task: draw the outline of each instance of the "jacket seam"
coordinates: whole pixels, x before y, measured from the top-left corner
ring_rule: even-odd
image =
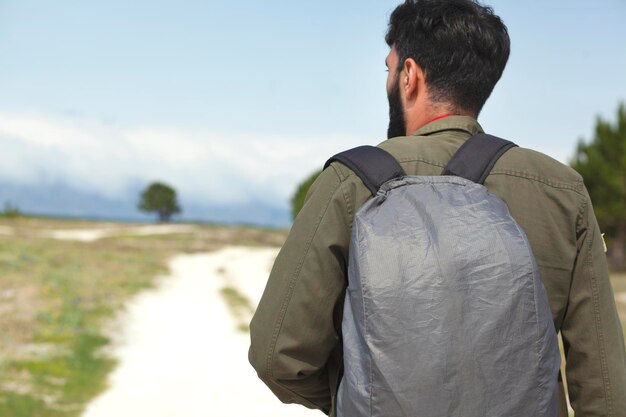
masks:
[[[553,181],[546,178],[541,177],[517,171],[507,170],[495,170],[490,173],[490,175],[503,175],[512,176],[538,182],[556,189],[568,190],[573,191],[579,195],[583,197],[581,183],[577,181],[576,185],[558,182]]]
[[[535,181],[554,188],[573,191],[582,196],[584,196],[582,189],[582,181],[578,181],[573,184],[569,184],[560,182],[556,182],[546,178],[514,170],[505,170],[499,169],[497,170],[492,170],[489,175],[503,175],[512,176],[528,180]],[[445,169],[446,164],[423,158],[398,158],[398,163],[419,162]]]
[[[347,192],[344,187],[344,182],[345,178],[341,178],[341,177],[338,171],[335,167],[331,165],[331,166],[337,175],[341,180],[340,181],[339,188],[341,189],[344,200],[346,204],[347,211],[349,223],[352,224],[354,214],[353,210],[353,206],[350,201],[349,196]]]
[[[314,228],[307,241],[301,258],[290,280],[287,292],[283,300],[277,323],[276,323],[270,343],[268,354],[266,361],[266,371],[271,378],[275,379],[274,371],[272,365],[273,359],[276,353],[277,340],[281,331],[289,304],[292,298],[295,287],[306,257],[311,246],[313,240],[325,215],[336,192],[341,182],[339,178],[336,178],[335,187],[333,191],[329,196],[325,204],[324,210],[317,220]],[[313,403],[309,400],[305,399],[310,403],[319,407],[319,405]],[[295,394],[292,390],[286,389],[290,392]],[[296,396],[303,398],[300,394]]]
[[[335,162],[334,162],[329,166],[333,168],[333,169],[339,178],[341,182],[343,182],[349,177],[349,173],[344,172],[347,170],[350,172],[353,172],[346,167],[344,168],[343,164],[337,161]]]
[[[562,313],[560,320],[560,325],[558,330],[562,335],[561,329],[564,319],[568,314],[571,294],[574,283],[574,277],[577,267],[585,269],[586,262],[582,258],[581,245],[579,245],[579,237],[580,233],[583,228],[582,224],[584,215],[586,211],[587,201],[583,197],[582,201],[578,205],[576,221],[576,237],[575,235],[576,243],[576,257],[571,267],[568,271],[570,272],[570,280],[566,298],[567,302]]]
[[[400,163],[409,162],[420,162],[435,166],[442,168],[444,168],[446,164],[431,160],[422,158],[398,158],[398,162]]]
[[[579,209],[577,214],[576,227],[577,236],[576,237],[578,240],[578,233],[583,229],[583,225],[582,225],[584,218],[585,215],[587,211],[587,207],[588,203],[586,199],[584,198],[583,197],[582,204],[580,204]]]
[[[596,326],[596,336],[598,341],[598,345],[603,385],[604,385],[605,399],[605,403],[607,411],[607,417],[613,416],[613,412],[611,398],[611,390],[608,372],[608,367],[604,339],[604,335],[602,329],[602,324],[599,301],[599,297],[595,272],[593,266],[592,247],[589,243],[587,253],[588,259],[587,263],[589,267],[590,273],[592,296],[595,322]],[[591,233],[587,236],[592,242],[595,234],[595,229],[593,228],[587,232]]]

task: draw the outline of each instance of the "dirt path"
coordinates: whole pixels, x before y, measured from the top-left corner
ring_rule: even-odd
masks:
[[[12,227],[8,226],[4,226],[0,225],[0,235],[8,236],[12,236],[14,233],[14,231]]]
[[[42,232],[42,236],[60,240],[74,240],[86,242],[92,242],[104,238],[109,237],[131,235],[140,236],[169,234],[190,232],[194,230],[194,226],[190,225],[173,225],[163,224],[161,225],[150,225],[138,226],[114,227],[94,229],[72,229],[48,230]],[[3,231],[0,228],[0,233]]]
[[[120,364],[110,377],[110,388],[88,406],[82,417],[207,417],[212,416],[231,417],[292,417],[323,416],[320,412],[305,409],[299,406],[281,404],[257,377],[247,360],[248,334],[237,330],[237,322],[221,294],[223,287],[235,288],[255,305],[260,297],[270,267],[277,253],[276,249],[229,248],[214,253],[195,255],[182,255],[173,259],[170,266],[172,275],[163,280],[155,290],[147,291],[134,299],[121,319],[120,338],[112,352]]]

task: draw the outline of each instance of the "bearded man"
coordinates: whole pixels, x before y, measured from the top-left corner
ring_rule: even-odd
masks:
[[[602,237],[583,180],[575,171],[539,152],[515,147],[501,157],[483,184],[506,203],[511,214],[527,235],[548,297],[555,329],[562,336],[570,403],[578,416],[626,416],[626,363],[623,335],[609,278]],[[337,416],[337,396],[342,380],[342,308],[346,290],[351,231],[354,215],[372,195],[357,175],[345,165],[335,162],[325,169],[312,187],[271,272],[265,292],[251,324],[251,345],[249,357],[259,376],[283,403],[297,403]],[[406,0],[391,15],[386,40],[390,48],[386,61],[389,72],[387,83],[390,119],[387,140],[377,145],[396,158],[407,175],[439,176],[451,157],[467,139],[483,131],[477,120],[481,110],[503,72],[510,52],[510,42],[506,27],[492,9],[471,0]],[[443,404],[439,415],[464,416],[462,404],[447,415],[450,405]],[[561,380],[560,416],[568,416],[563,385]],[[406,410],[406,416],[421,416],[420,410]]]

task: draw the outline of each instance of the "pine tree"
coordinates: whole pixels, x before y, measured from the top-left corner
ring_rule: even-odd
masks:
[[[571,166],[582,175],[594,205],[594,209],[600,226],[607,236],[609,263],[612,269],[622,271],[626,269],[626,255],[625,251],[626,239],[626,106],[622,103],[618,109],[616,122],[613,124],[600,118],[597,119],[594,137],[588,144],[580,140]]]

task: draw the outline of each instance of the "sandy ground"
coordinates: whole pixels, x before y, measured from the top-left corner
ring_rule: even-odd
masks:
[[[127,235],[154,235],[178,233],[183,233],[193,231],[194,226],[190,225],[167,225],[152,225],[124,227],[96,229],[52,230],[43,231],[42,234],[44,237],[48,237],[59,240],[74,240],[86,242],[92,242],[107,237]]]
[[[0,235],[10,236],[14,234],[13,228],[8,226],[1,226],[0,224]]]
[[[225,286],[236,287],[256,305],[260,297],[271,265],[277,253],[276,249],[230,248],[208,254],[177,256],[171,262],[171,276],[161,280],[156,289],[144,292],[133,300],[119,320],[121,324],[120,335],[111,353],[119,360],[119,365],[110,378],[110,388],[88,406],[82,417],[206,417],[210,416],[231,417],[290,417],[323,416],[321,412],[310,410],[299,406],[281,404],[258,378],[246,359],[250,336],[236,329],[237,324],[219,292]]]

